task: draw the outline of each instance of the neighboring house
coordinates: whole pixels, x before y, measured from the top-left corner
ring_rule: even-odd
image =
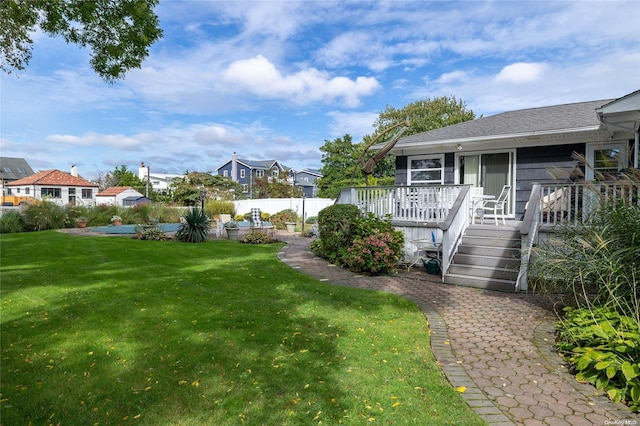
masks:
[[[0,157],[0,187],[2,190],[2,195],[12,195],[7,192],[8,188],[5,188],[6,184],[29,176],[34,174],[33,170],[24,158]]]
[[[40,200],[46,199],[59,205],[82,205],[91,206],[95,205],[95,198],[98,191],[98,184],[86,180],[79,176],[78,177],[77,168],[73,165],[71,173],[63,172],[59,170],[49,170],[41,171],[32,175],[12,182],[6,185],[12,194],[30,196]]]
[[[614,175],[624,168],[638,167],[638,135],[640,123],[640,90],[618,99],[600,100],[511,111],[401,138],[390,153],[396,155],[396,185],[427,185],[466,184],[483,187],[485,194],[497,196],[504,184],[511,185],[512,190],[507,209],[508,217],[519,218],[523,213],[533,184],[561,178],[560,182],[578,179],[592,180],[598,175]],[[574,158],[574,152],[585,156],[587,165]]]
[[[253,189],[253,185],[256,178],[261,178],[266,176],[270,178],[276,178],[280,176],[282,172],[293,172],[290,168],[283,165],[276,160],[259,160],[261,161],[239,159],[237,153],[234,152],[230,161],[225,163],[216,169],[218,174],[231,179],[241,184],[243,193],[252,199]]]
[[[322,174],[316,170],[305,169],[300,171],[296,171],[284,165],[276,160],[247,160],[238,158],[238,155],[234,152],[230,161],[225,163],[216,169],[218,174],[231,179],[241,184],[243,189],[243,193],[252,199],[253,189],[253,184],[256,178],[261,178],[265,176],[272,178],[277,178],[281,176],[283,172],[287,172],[287,178],[290,184],[301,188],[306,198],[313,198],[317,197],[317,179],[321,178]]]
[[[110,205],[122,207],[130,207],[139,204],[145,204],[150,202],[150,200],[131,187],[121,186],[107,188],[96,195],[96,205]]]
[[[139,168],[138,175],[139,179],[145,182],[149,182],[153,190],[157,192],[167,193],[169,190],[171,184],[175,178],[184,176],[177,174],[155,173],[150,171],[150,167],[146,166],[144,162],[142,162]]]
[[[309,198],[313,198],[317,197],[317,190],[318,192],[317,183],[318,179],[322,178],[322,174],[320,171],[307,169],[303,169],[294,173],[294,186],[301,188],[305,197]]]

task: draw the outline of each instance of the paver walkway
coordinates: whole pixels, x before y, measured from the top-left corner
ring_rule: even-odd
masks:
[[[323,261],[308,250],[311,239],[285,234],[280,234],[287,244],[279,254],[282,261],[312,277],[335,284],[391,292],[410,299],[422,309],[430,325],[432,349],[445,374],[453,386],[464,386],[468,388],[462,395],[476,412],[491,425],[629,425],[640,426],[640,416],[629,413],[624,405],[612,403],[592,386],[578,384],[572,375],[568,374],[559,355],[553,352],[553,312],[541,299],[533,295],[494,292],[441,284],[439,276],[429,275],[421,268],[391,276],[373,277],[357,275]]]

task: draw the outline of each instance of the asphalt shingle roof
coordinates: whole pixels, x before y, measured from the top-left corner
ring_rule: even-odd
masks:
[[[398,141],[395,148],[401,148],[406,145],[414,145],[419,143],[475,138],[489,138],[509,135],[566,131],[597,127],[601,125],[595,110],[613,100],[592,101],[510,111],[461,123],[405,137]]]
[[[25,159],[21,158],[7,157],[0,157],[0,179],[7,180],[15,180],[23,178],[30,175],[34,174],[34,172]]]

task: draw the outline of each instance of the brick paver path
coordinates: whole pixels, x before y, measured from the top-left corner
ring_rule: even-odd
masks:
[[[310,239],[284,234],[280,236],[288,243],[280,253],[281,260],[313,277],[333,284],[392,292],[412,300],[422,309],[430,325],[432,349],[445,374],[453,386],[464,386],[468,389],[462,395],[473,409],[491,425],[625,425],[640,426],[640,416],[632,414],[621,404],[614,404],[590,386],[580,384],[567,372],[560,357],[553,350],[553,335],[552,322],[555,316],[551,309],[539,298],[533,295],[494,292],[441,284],[439,276],[429,275],[421,268],[391,276],[371,277],[354,274],[318,258],[309,251]]]

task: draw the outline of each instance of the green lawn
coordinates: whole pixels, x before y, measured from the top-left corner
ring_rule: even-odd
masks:
[[[115,424],[174,425],[296,425],[315,424],[474,425],[483,424],[441,374],[429,348],[428,326],[420,310],[408,301],[389,294],[333,286],[311,279],[281,263],[276,255],[280,245],[253,246],[231,241],[210,241],[204,244],[146,241],[117,237],[78,237],[52,231],[1,235],[1,423],[8,425],[100,425]]]

